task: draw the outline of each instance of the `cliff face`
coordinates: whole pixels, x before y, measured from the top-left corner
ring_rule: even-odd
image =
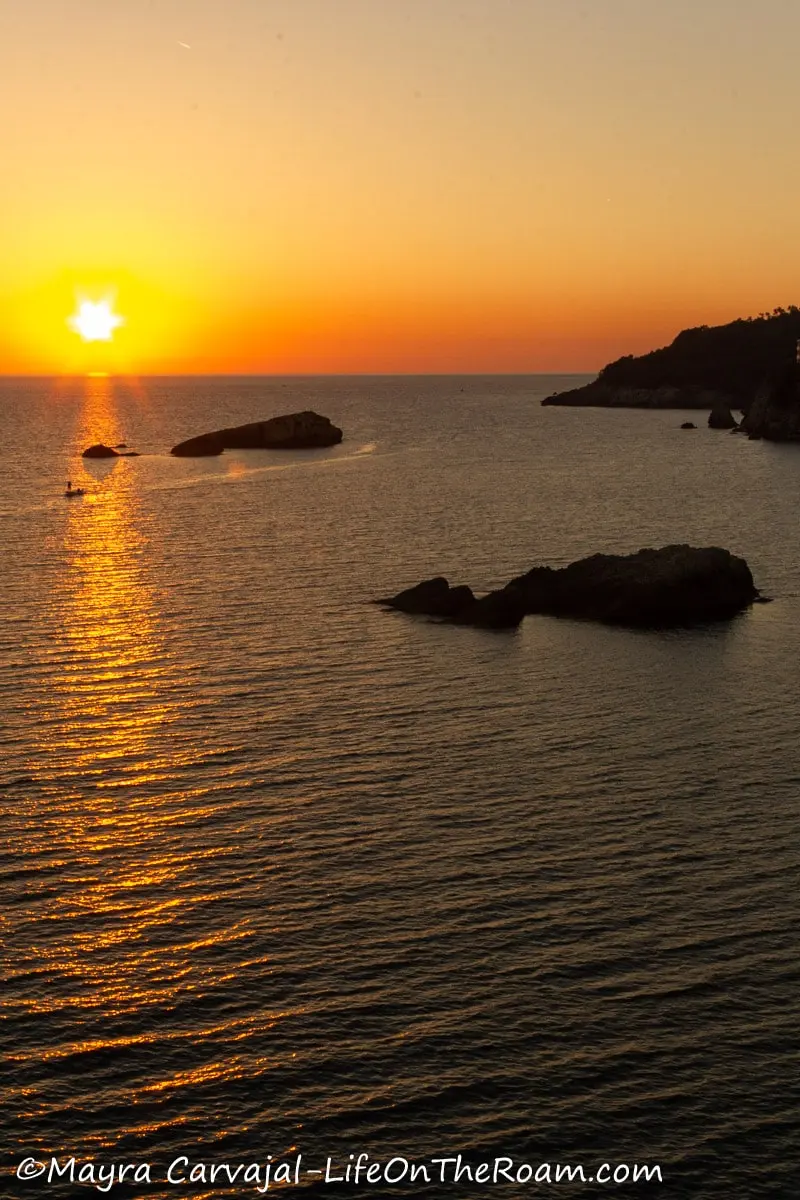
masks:
[[[761,385],[741,427],[752,437],[776,441],[800,441],[800,368],[796,363],[772,375]]]
[[[764,379],[779,368],[794,361],[796,341],[800,336],[800,308],[792,307],[753,319],[740,319],[727,325],[714,327],[703,326],[682,331],[670,345],[641,356],[625,356],[605,366],[596,380],[587,386],[545,398],[543,405],[593,405],[611,407],[685,408],[711,409],[718,402],[747,411]]]

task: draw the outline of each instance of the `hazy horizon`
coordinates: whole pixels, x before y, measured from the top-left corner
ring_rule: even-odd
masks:
[[[263,371],[243,372],[183,371],[130,374],[114,372],[76,372],[70,373],[38,372],[0,373],[0,379],[67,379],[72,380],[94,378],[120,379],[179,378],[218,378],[222,379],[271,378],[301,379],[308,378],[358,378],[465,378],[469,379],[494,378],[535,378],[556,376],[567,377],[588,377],[599,372],[560,370],[553,369],[537,371],[461,371],[419,372],[415,371],[353,372],[271,372]]]
[[[793,302],[800,269],[794,207],[799,172],[791,152],[800,87],[795,61],[800,11],[781,0],[658,4],[653,0],[539,0],[441,0],[377,6],[365,0],[234,0],[223,7],[208,0],[165,0],[156,7],[86,0],[39,0],[6,22],[0,96],[6,112],[25,114],[6,128],[0,219],[7,234],[0,258],[0,372],[34,374],[101,368],[133,374],[589,372],[620,356],[666,343],[683,327],[719,323]],[[106,342],[87,344],[66,324],[80,298],[111,297],[123,321]]]

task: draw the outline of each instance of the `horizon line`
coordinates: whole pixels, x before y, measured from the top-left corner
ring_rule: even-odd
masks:
[[[225,372],[177,371],[144,373],[124,372],[0,372],[0,379],[84,379],[101,377],[111,379],[194,378],[223,378],[227,379],[270,378],[294,379],[299,378],[500,378],[523,378],[556,375],[586,376],[599,374],[599,369],[588,371],[553,369],[542,371],[435,371],[315,372]]]

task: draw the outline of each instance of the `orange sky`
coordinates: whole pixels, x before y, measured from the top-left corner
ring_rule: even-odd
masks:
[[[3,185],[0,199],[0,372],[102,369],[136,372],[335,372],[595,370],[612,357],[665,343],[684,325],[719,322],[799,301],[800,243],[795,230],[800,164],[795,117],[800,108],[800,7],[792,0],[355,0],[113,0],[40,0],[20,6],[2,30]],[[86,346],[66,324],[78,296],[112,295],[125,323],[110,342]]]

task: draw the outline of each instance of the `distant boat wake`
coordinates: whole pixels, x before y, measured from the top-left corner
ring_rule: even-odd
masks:
[[[267,473],[297,469],[319,468],[356,460],[372,454],[377,450],[378,442],[370,442],[358,447],[348,454],[331,455],[323,458],[301,459],[286,462],[272,463],[251,467],[243,466],[240,461],[236,461],[235,468],[224,473],[215,474],[209,473],[196,475],[188,479],[155,485],[148,490],[168,490],[213,484],[235,484],[243,479]]]

